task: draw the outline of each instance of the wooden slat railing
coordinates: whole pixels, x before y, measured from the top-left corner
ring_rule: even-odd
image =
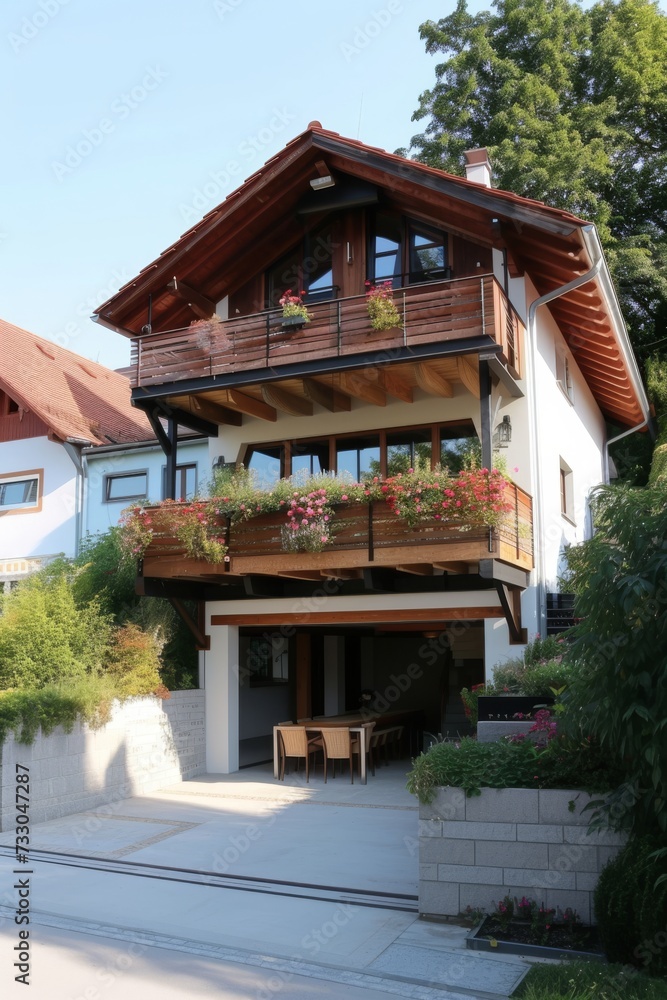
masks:
[[[272,310],[227,320],[205,327],[152,334],[136,338],[132,344],[133,387],[144,386],[222,374],[226,372],[259,369],[335,356],[343,357],[366,351],[391,351],[405,346],[455,340],[487,334],[502,346],[505,361],[519,371],[518,349],[520,322],[492,275],[416,285],[396,290],[394,300],[402,319],[402,327],[386,331],[374,331],[370,325],[365,296],[332,300],[307,306],[313,318],[300,329],[282,330],[280,310]]]
[[[529,571],[533,567],[532,501],[530,496],[513,484],[506,489],[512,508],[499,528],[491,528],[484,525],[426,521],[411,529],[382,502],[352,505],[339,508],[332,522],[334,541],[321,553],[288,553],[282,549],[281,528],[286,522],[285,516],[277,513],[263,514],[232,525],[228,532],[225,520],[220,518],[215,530],[217,535],[228,537],[230,558],[226,564],[207,566],[206,575],[218,573],[246,574],[251,572],[273,574],[287,571],[368,566],[408,563],[430,563],[449,558],[472,562],[485,558],[494,558]],[[170,519],[165,519],[144,556],[150,563],[150,575],[160,576],[160,563],[164,565],[165,575],[171,575],[169,563],[185,559],[185,549],[169,529]],[[160,508],[146,508],[154,515]],[[159,515],[152,520],[159,526]],[[454,548],[457,554],[449,556]]]

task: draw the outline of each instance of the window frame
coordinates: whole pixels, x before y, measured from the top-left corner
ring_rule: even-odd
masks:
[[[138,500],[148,499],[149,495],[149,470],[146,468],[117,473],[105,473],[104,477],[103,492],[103,503],[111,503],[128,502]],[[135,493],[114,497],[109,497],[110,485],[114,482],[123,479],[135,478],[134,477],[144,476],[146,484],[144,492],[139,494]]]
[[[183,477],[183,473],[187,473],[187,470],[193,469],[195,478],[194,487],[191,497],[185,495],[179,497],[177,484],[176,497],[173,499],[187,501],[196,495],[198,483],[198,466],[197,462],[188,462],[176,466],[177,482],[180,474],[181,480]],[[161,466],[162,478],[162,499],[166,499],[167,487],[167,464]],[[183,483],[180,485],[188,485]]]
[[[569,523],[576,526],[576,522],[574,516],[574,487],[573,472],[569,465],[560,457],[559,474],[559,483],[561,514]]]
[[[439,281],[450,280],[452,272],[451,263],[451,245],[450,234],[445,230],[411,217],[381,208],[374,212],[369,220],[367,246],[367,264],[368,280],[375,284],[391,281],[394,288]],[[376,241],[378,236],[377,221],[380,215],[394,218],[401,233],[398,253],[400,270],[391,277],[378,277],[376,265],[378,257],[388,257],[391,251],[376,253]],[[417,252],[413,241],[418,234],[428,234],[440,240],[443,248],[443,274],[431,277],[425,277],[412,270],[413,254]]]
[[[5,505],[0,502],[0,516],[37,513],[42,510],[44,479],[44,469],[33,469],[0,474],[0,487],[7,484],[32,480],[37,482],[35,502],[23,502],[19,504],[11,504]]]

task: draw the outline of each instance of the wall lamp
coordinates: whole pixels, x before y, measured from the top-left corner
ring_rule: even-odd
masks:
[[[317,177],[310,180],[310,185],[313,190],[319,190],[335,186],[335,179],[329,174]]]
[[[510,417],[509,415],[504,415],[501,423],[496,426],[493,438],[494,445],[499,448],[506,448],[512,440],[512,429]]]

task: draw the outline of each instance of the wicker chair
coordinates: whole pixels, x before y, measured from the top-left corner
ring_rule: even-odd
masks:
[[[322,748],[322,741],[319,736],[308,737],[305,727],[292,725],[278,728],[278,739],[280,759],[279,770],[279,779],[284,780],[286,758],[305,758],[306,781],[309,782],[309,763],[311,754]],[[326,777],[326,762],[325,764],[325,779]]]
[[[349,728],[341,727],[320,729],[324,753],[324,775],[326,784],[328,772],[328,760],[334,761],[333,774],[335,778],[335,760],[349,760],[351,784],[353,781],[354,767],[353,760],[354,754],[360,754],[360,738],[351,734]],[[369,753],[371,735],[375,722],[364,724],[366,753]]]

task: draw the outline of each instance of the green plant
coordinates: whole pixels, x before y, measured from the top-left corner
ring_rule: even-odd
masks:
[[[585,732],[595,737],[606,752],[622,760],[626,779],[638,792],[634,806],[609,819],[637,832],[667,832],[667,642],[665,599],[665,539],[667,535],[667,487],[659,484],[641,489],[622,487],[601,487],[592,498],[596,529],[593,538],[568,550],[570,583],[577,597],[576,611],[581,620],[574,629],[573,655],[581,665],[564,697],[567,709],[563,721],[573,734]]]
[[[595,961],[581,961],[574,960],[564,963],[534,964],[512,997],[522,1000],[667,1000],[667,983],[663,980],[652,978],[637,972],[630,967],[618,964],[605,964]]]
[[[156,637],[141,630],[137,625],[127,624],[116,629],[113,634],[105,666],[107,674],[114,680],[114,689],[121,698],[160,692],[163,696],[165,689],[160,678],[160,647]]]
[[[465,687],[461,690],[460,694],[464,707],[464,711],[467,719],[476,730],[478,723],[478,703],[479,697],[493,692],[493,687],[481,683],[472,686],[470,690]]]
[[[372,328],[379,331],[395,328],[401,326],[401,318],[393,299],[393,286],[391,281],[386,281],[376,285],[367,280],[365,283],[366,287],[366,302]]]
[[[660,856],[661,841],[652,837],[632,837],[621,851],[605,867],[601,873],[595,892],[595,907],[601,940],[609,959],[631,963],[654,975],[667,975],[667,957],[664,940],[667,923],[667,883],[660,881],[660,876],[667,871],[667,859]]]
[[[293,294],[291,289],[287,289],[278,302],[282,307],[283,313],[283,317],[286,318],[298,316],[308,323],[311,319],[311,315],[302,299],[306,292],[302,290],[299,294]]]

